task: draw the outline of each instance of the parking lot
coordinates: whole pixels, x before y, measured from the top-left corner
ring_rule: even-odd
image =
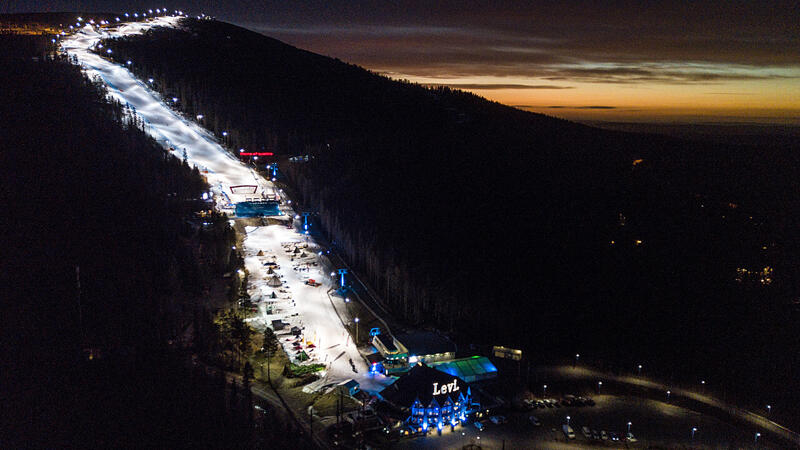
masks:
[[[517,411],[497,412],[507,418],[507,423],[496,425],[487,417],[480,419],[485,429],[479,432],[473,424],[453,430],[445,429],[440,437],[435,432],[427,436],[398,441],[390,448],[460,448],[471,443],[479,445],[483,448],[574,448],[597,447],[620,448],[644,448],[652,446],[660,446],[668,448],[726,448],[730,446],[749,448],[755,447],[755,432],[743,427],[727,424],[715,418],[664,402],[634,397],[620,397],[608,395],[592,396],[596,406],[569,406],[537,408],[526,412]],[[620,436],[620,441],[589,439],[582,432],[583,425],[598,432],[605,431],[608,436],[612,431]],[[567,441],[561,426],[567,422],[567,415],[575,434],[575,440]],[[638,440],[634,443],[624,442],[628,422],[631,422],[631,431]],[[760,439],[757,448],[780,448],[780,446]],[[535,415],[542,425],[534,426],[528,418]],[[696,429],[692,439],[692,428]]]

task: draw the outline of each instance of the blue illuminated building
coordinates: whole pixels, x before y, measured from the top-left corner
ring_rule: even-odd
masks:
[[[406,373],[400,377],[391,385],[385,388],[380,394],[383,399],[407,412],[406,424],[415,431],[426,431],[430,428],[436,428],[441,430],[443,426],[453,427],[468,420],[470,415],[480,409],[480,404],[473,399],[472,391],[468,383],[463,379],[428,366],[421,362],[416,364]]]

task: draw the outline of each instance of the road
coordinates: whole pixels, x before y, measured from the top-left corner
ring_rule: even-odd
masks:
[[[584,367],[579,367],[559,366],[561,367],[543,368],[537,369],[541,372],[552,372],[556,377],[573,378],[582,378],[596,380],[612,381],[618,383],[632,385],[664,392],[670,390],[672,395],[678,397],[684,397],[721,411],[754,427],[781,437],[800,447],[800,435],[764,417],[725,403],[711,396],[694,391],[670,386],[639,376],[621,376],[604,373]]]

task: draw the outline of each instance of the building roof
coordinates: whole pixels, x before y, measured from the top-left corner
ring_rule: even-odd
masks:
[[[460,378],[469,383],[497,377],[498,370],[490,360],[484,356],[471,356],[473,357],[464,358],[448,361],[431,363],[430,366],[438,370]]]
[[[387,401],[401,407],[410,407],[417,399],[427,407],[435,397],[439,405],[444,404],[448,396],[455,401],[461,393],[467,397],[469,388],[468,384],[462,379],[430,367],[422,363],[418,363],[392,384],[386,387],[380,394]],[[454,380],[456,381],[457,390],[434,396],[434,382],[439,391]]]
[[[416,331],[407,333],[396,335],[396,339],[405,346],[408,351],[409,355],[428,355],[442,353],[455,352],[456,348],[455,344],[447,338],[437,333],[429,331]]]

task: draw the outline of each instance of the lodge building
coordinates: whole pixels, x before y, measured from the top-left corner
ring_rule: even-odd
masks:
[[[404,411],[407,415],[406,424],[415,431],[424,431],[435,428],[441,429],[446,426],[454,427],[458,424],[466,421],[469,415],[481,407],[472,397],[472,391],[468,383],[459,377],[441,371],[428,366],[422,362],[418,362],[392,384],[386,387],[380,394],[381,398]]]

